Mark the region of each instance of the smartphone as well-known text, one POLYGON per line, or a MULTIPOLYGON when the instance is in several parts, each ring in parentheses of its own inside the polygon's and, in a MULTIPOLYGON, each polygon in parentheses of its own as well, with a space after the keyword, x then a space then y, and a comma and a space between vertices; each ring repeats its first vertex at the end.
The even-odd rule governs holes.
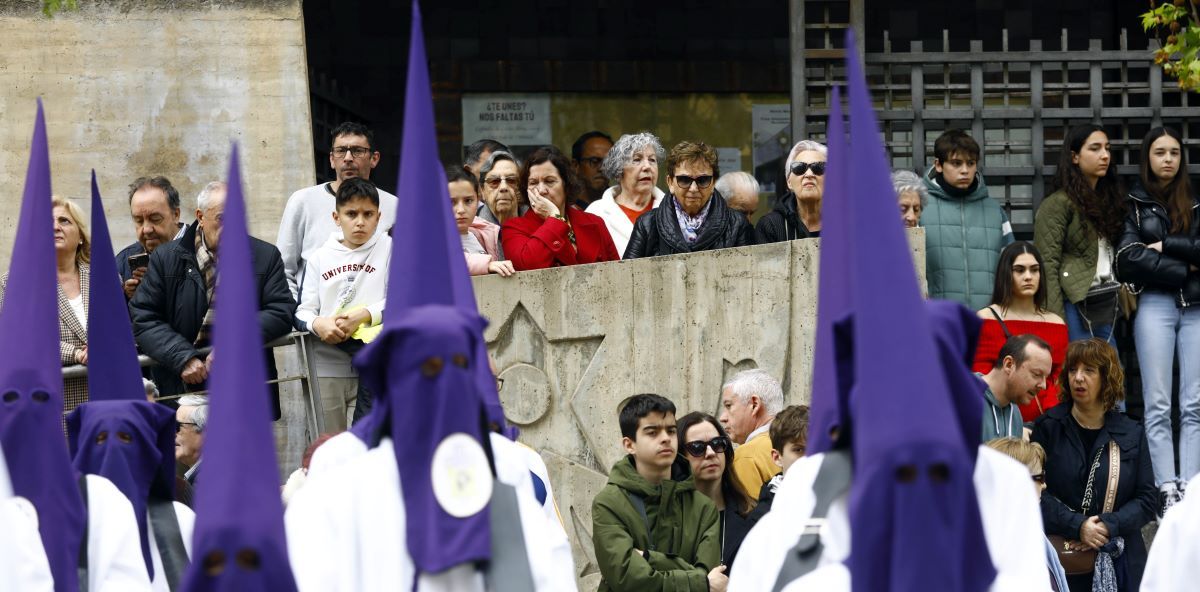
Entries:
POLYGON ((145 268, 148 264, 149 258, 150 257, 149 253, 143 253, 137 254, 128 257, 128 261, 131 269, 145 268))

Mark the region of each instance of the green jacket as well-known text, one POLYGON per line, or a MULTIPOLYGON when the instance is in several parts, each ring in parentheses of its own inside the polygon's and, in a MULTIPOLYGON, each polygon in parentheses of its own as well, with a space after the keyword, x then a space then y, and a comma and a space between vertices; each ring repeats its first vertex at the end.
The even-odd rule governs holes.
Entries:
POLYGON ((1099 253, 1098 241, 1100 236, 1090 222, 1080 215, 1064 191, 1060 190, 1044 199, 1035 215, 1034 234, 1034 243, 1042 255, 1044 262, 1042 274, 1047 286, 1047 309, 1065 318, 1063 298, 1075 303, 1084 299, 1095 277, 1099 253))
POLYGON ((616 462, 610 473, 608 483, 593 500, 593 542, 599 570, 602 576, 598 591, 665 592, 708 592, 707 573, 720 563, 721 549, 718 512, 712 501, 696 490, 688 463, 679 457, 672 471, 672 478, 657 486, 650 485, 636 470, 632 455, 616 462), (654 550, 650 550, 646 521, 629 498, 630 493, 642 497, 653 532, 654 550), (647 551, 648 558, 637 551, 647 551))
POLYGON ((1011 226, 1003 210, 997 202, 989 198, 983 175, 977 173, 975 187, 965 198, 949 195, 936 181, 937 171, 931 166, 922 181, 931 196, 921 215, 921 225, 926 231, 926 274, 931 298, 951 299, 965 303, 974 311, 990 305, 994 281, 994 275, 1001 249, 1013 241, 1011 226))

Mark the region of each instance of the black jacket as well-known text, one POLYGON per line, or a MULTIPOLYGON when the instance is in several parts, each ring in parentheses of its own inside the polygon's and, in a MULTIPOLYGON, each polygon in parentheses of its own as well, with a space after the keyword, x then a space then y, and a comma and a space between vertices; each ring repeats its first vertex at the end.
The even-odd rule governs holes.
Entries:
POLYGON ((1155 518, 1157 497, 1148 445, 1142 426, 1118 411, 1110 411, 1105 416, 1105 423, 1092 448, 1084 450, 1079 428, 1071 414, 1073 403, 1068 401, 1052 408, 1035 420, 1031 440, 1041 445, 1046 451, 1045 471, 1047 488, 1040 498, 1045 532, 1049 535, 1058 535, 1078 541, 1080 527, 1086 517, 1079 511, 1089 473, 1097 451, 1111 440, 1115 440, 1120 448, 1120 471, 1113 513, 1101 514, 1108 477, 1107 452, 1103 453, 1093 484, 1092 501, 1088 515, 1098 515, 1111 534, 1124 537, 1125 547, 1124 557, 1128 580, 1125 590, 1135 590, 1139 588, 1146 557, 1146 550, 1140 529, 1155 518))
POLYGON ((1120 281, 1134 284, 1148 290, 1168 293, 1174 296, 1177 306, 1184 307, 1200 303, 1200 274, 1189 269, 1190 264, 1200 267, 1200 206, 1193 198, 1191 226, 1187 235, 1169 233, 1171 224, 1167 208, 1151 197, 1138 180, 1129 193, 1130 209, 1125 219, 1123 232, 1117 244, 1116 271, 1120 281), (1161 253, 1145 247, 1159 241, 1163 243, 1161 253))
MULTIPOLYGON (((208 307, 204 278, 196 263, 195 244, 197 225, 192 223, 181 238, 158 248, 152 253, 146 273, 129 305, 137 343, 141 350, 160 364, 152 369, 152 375, 162 395, 175 395, 185 391, 180 373, 191 358, 202 358, 194 344, 208 307)), ((287 283, 280 253, 273 245, 251 237, 252 259, 256 276, 260 306, 259 318, 264 344, 289 333, 296 306, 287 283)), ((272 402, 274 418, 280 418, 278 388, 272 384, 272 402)), ((273 355, 267 355, 268 373, 273 380, 277 376, 273 355)))
POLYGON ((773 209, 759 220, 755 228, 755 237, 757 244, 765 244, 814 237, 800 220, 796 206, 795 194, 789 191, 779 197, 773 209))
POLYGON ((704 223, 699 230, 696 242, 690 244, 684 239, 672 201, 674 197, 669 194, 661 201, 659 206, 641 216, 635 224, 623 259, 632 259, 754 245, 753 230, 743 214, 728 207, 719 192, 714 191, 709 201, 710 210, 704 223))

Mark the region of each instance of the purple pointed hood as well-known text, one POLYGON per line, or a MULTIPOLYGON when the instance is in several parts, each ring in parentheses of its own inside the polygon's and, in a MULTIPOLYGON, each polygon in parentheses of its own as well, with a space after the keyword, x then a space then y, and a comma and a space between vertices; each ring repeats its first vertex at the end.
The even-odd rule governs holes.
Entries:
POLYGON ((863 68, 857 55, 852 31, 848 31, 846 44, 850 110, 850 160, 856 164, 856 173, 847 177, 856 231, 871 239, 871 249, 856 249, 851 260, 854 313, 854 384, 850 402, 854 475, 849 501, 852 548, 847 562, 855 592, 877 591, 954 590, 965 592, 983 592, 997 575, 989 556, 973 480, 974 462, 961 433, 917 281, 914 265, 896 208, 897 202, 863 68))
POLYGON ((175 418, 172 410, 146 400, 130 322, 113 254, 102 202, 93 170, 92 177, 92 265, 88 325, 89 361, 89 400, 67 416, 68 443, 75 468, 81 472, 106 477, 131 501, 138 524, 142 551, 150 579, 154 577, 147 523, 147 507, 150 499, 174 500, 174 452, 175 418))
POLYGON ((25 188, 0 321, 0 378, 0 446, 6 455, 15 494, 29 499, 38 511, 39 528, 57 592, 75 592, 78 588, 78 559, 86 523, 86 510, 62 434, 63 386, 58 350, 55 254, 53 239, 50 173, 47 138, 42 105, 39 99, 25 188))
POLYGON ((972 370, 978 338, 983 322, 975 312, 958 302, 946 300, 928 300, 926 306, 947 384, 952 396, 952 404, 964 444, 973 462, 977 458, 979 438, 979 423, 984 411, 984 392, 987 386, 972 370))
POLYGON ((821 208, 822 232, 820 247, 817 323, 814 351, 811 405, 811 426, 807 454, 813 454, 827 451, 833 447, 832 429, 840 425, 845 414, 847 401, 839 395, 834 334, 834 324, 852 309, 849 273, 851 256, 854 245, 848 213, 846 146, 842 114, 840 87, 834 87, 827 128, 827 158, 824 195, 821 208))
POLYGON ((240 174, 238 151, 235 143, 231 156, 217 270, 216 305, 213 332, 213 367, 208 380, 210 404, 203 456, 206 476, 198 481, 195 496, 196 519, 192 554, 193 560, 183 578, 183 591, 289 592, 296 589, 288 558, 273 433, 265 356, 258 318, 259 304, 240 174))
MULTIPOLYGON (((421 12, 414 1, 398 191, 398 204, 382 333, 356 356, 354 363, 381 405, 372 411, 373 421, 382 423, 394 446, 407 518, 406 535, 408 548, 418 572, 435 573, 459 564, 487 560, 491 556, 488 500, 479 498, 482 489, 454 494, 443 487, 451 474, 484 487, 476 452, 483 454, 487 491, 491 493, 491 474, 486 454, 488 413, 485 397, 480 390, 482 372, 487 370, 486 347, 482 342, 483 322, 474 311, 474 301, 451 210, 445 172, 438 159, 431 92, 424 47, 421 12), (455 351, 462 359, 445 357, 440 342, 432 339, 426 352, 408 338, 413 312, 419 308, 429 315, 443 315, 456 308, 478 334, 469 351, 455 351), (441 396, 431 396, 429 380, 466 361, 472 374, 468 388, 445 390, 441 396), (449 450, 462 464, 447 466, 449 450), (414 364, 413 360, 431 360, 429 367, 414 364)), ((460 385, 462 366, 454 370, 460 385)), ((488 381, 494 394, 494 383, 488 370, 488 381)))

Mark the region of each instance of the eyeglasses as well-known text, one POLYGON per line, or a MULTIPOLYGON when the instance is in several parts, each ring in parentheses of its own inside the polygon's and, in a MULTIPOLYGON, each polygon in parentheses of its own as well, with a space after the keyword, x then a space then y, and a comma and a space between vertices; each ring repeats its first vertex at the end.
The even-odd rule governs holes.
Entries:
POLYGON ((497 176, 495 177, 489 177, 485 179, 485 182, 489 187, 494 189, 499 187, 502 182, 506 183, 511 187, 516 187, 519 179, 515 176, 497 176))
POLYGON ((371 149, 366 147, 354 146, 339 146, 332 149, 331 153, 337 158, 344 158, 348 152, 355 158, 361 158, 371 153, 371 149))
POLYGON ((592 167, 599 167, 603 162, 605 158, 599 157, 584 157, 577 160, 582 164, 586 164, 592 167))
POLYGON ((811 163, 796 161, 791 164, 790 170, 793 175, 800 176, 804 175, 807 171, 811 170, 815 176, 823 176, 825 172, 826 166, 826 162, 817 162, 811 163))
POLYGON ((1046 474, 1044 470, 1040 473, 1031 475, 1031 479, 1036 483, 1040 485, 1045 483, 1046 474))
POLYGON ((717 437, 707 441, 701 440, 691 441, 684 444, 684 451, 690 456, 700 458, 706 454, 706 449, 711 447, 715 453, 720 454, 725 452, 731 445, 730 439, 724 437, 717 437))
POLYGON ((176 432, 179 433, 184 425, 198 426, 198 424, 194 422, 178 422, 176 428, 176 432))
POLYGON ((676 184, 683 188, 689 188, 694 182, 699 188, 703 189, 709 187, 712 183, 714 178, 713 175, 702 175, 694 177, 685 175, 677 175, 675 178, 676 184))

